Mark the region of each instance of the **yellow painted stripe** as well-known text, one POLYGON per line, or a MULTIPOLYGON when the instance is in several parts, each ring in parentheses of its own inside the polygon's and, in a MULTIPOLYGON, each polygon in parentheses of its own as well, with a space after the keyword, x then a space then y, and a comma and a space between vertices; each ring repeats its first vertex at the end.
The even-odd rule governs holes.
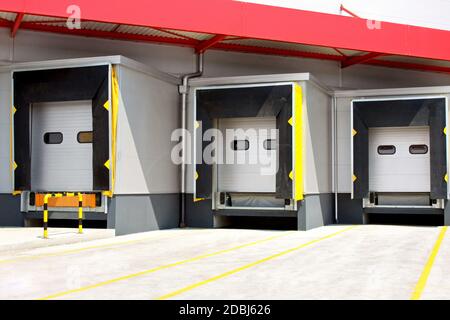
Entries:
MULTIPOLYGON (((32 260, 37 260, 42 258, 73 254, 90 250, 108 248, 114 248, 120 246, 124 246, 151 240, 160 240, 175 239, 181 237, 186 237, 186 232, 181 234, 173 235, 162 237, 155 237, 155 236, 132 240, 112 243, 90 246, 79 248, 60 251, 56 252, 34 255, 22 256, 12 259, 0 260, 0 265, 10 263, 32 260)), ((214 232, 207 229, 202 230, 193 230, 189 231, 190 234, 195 233, 202 232, 200 233, 214 232)))
POLYGON ((294 103, 294 140, 295 144, 294 165, 294 178, 293 182, 294 186, 294 201, 303 200, 303 195, 304 191, 303 184, 304 184, 303 177, 304 142, 303 139, 303 110, 302 87, 295 83, 294 88, 294 94, 295 98, 294 103))
POLYGON ((165 295, 155 298, 158 300, 163 300, 168 299, 199 287, 207 284, 224 278, 245 270, 263 263, 296 251, 321 241, 331 238, 349 230, 354 228, 356 226, 352 226, 320 238, 310 241, 300 245, 269 256, 265 258, 256 261, 234 269, 210 278, 193 284, 165 295))
POLYGON ((117 76, 116 66, 111 67, 111 77, 112 75, 111 84, 111 104, 110 108, 111 118, 111 163, 107 163, 109 164, 108 171, 111 167, 110 182, 110 190, 109 190, 103 194, 111 198, 113 196, 115 188, 117 153, 116 154, 117 146, 117 131, 118 115, 119 107, 120 91, 117 76))
POLYGON ((119 277, 104 281, 94 284, 83 287, 54 294, 38 299, 39 300, 47 300, 56 298, 70 294, 81 292, 100 287, 121 281, 140 276, 146 275, 162 270, 177 266, 196 261, 215 256, 248 247, 267 242, 274 240, 278 238, 286 236, 295 232, 293 231, 289 232, 283 232, 282 234, 258 240, 226 249, 214 252, 201 255, 195 257, 164 265, 163 265, 139 272, 119 277))
POLYGON ((447 225, 441 229, 441 230, 435 243, 430 255, 419 279, 411 296, 411 300, 419 300, 424 290, 429 276, 435 261, 437 255, 447 230, 447 225))

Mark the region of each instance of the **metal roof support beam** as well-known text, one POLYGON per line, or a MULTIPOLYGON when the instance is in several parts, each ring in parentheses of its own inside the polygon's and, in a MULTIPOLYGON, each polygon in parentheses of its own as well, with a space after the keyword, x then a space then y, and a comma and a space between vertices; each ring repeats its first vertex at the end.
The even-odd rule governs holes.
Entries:
POLYGON ((10 28, 11 27, 13 23, 10 21, 6 19, 2 18, 0 18, 0 22, 2 27, 6 27, 10 28))
POLYGON ((216 35, 207 40, 201 42, 195 49, 196 53, 203 53, 208 49, 212 47, 218 43, 226 38, 226 36, 224 35, 219 34, 217 35, 216 35))
POLYGON ((352 17, 359 18, 360 18, 360 17, 351 11, 347 9, 341 4, 340 9, 341 12, 345 12, 352 16, 352 17))
POLYGON ((223 42, 217 44, 210 49, 219 50, 232 51, 237 52, 259 54, 276 55, 290 57, 307 58, 327 60, 338 61, 343 61, 346 57, 339 55, 318 53, 295 50, 272 48, 262 47, 245 45, 237 44, 223 42))
POLYGON ((14 23, 12 26, 11 31, 11 37, 14 38, 19 28, 25 14, 21 12, 19 13, 17 13, 16 16, 14 23))
POLYGON ((162 28, 155 27, 151 27, 152 29, 157 30, 164 33, 181 38, 188 39, 188 40, 199 41, 194 38, 184 35, 177 33, 176 31, 166 30, 162 28))
POLYGON ((113 27, 114 28, 109 31, 112 32, 117 32, 117 31, 120 27, 122 25, 118 24, 117 24, 113 27))
POLYGON ((376 58, 380 56, 381 56, 385 55, 381 53, 372 52, 370 53, 351 57, 341 62, 341 68, 345 68, 356 64, 365 63, 376 58))
POLYGON ((340 49, 336 48, 333 48, 333 50, 334 50, 341 55, 345 57, 347 57, 347 55, 343 53, 340 49))

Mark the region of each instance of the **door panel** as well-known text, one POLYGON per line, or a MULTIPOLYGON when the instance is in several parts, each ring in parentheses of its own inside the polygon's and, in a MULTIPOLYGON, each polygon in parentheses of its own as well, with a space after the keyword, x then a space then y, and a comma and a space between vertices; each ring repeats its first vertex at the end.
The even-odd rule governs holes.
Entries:
POLYGON ((373 192, 430 192, 430 142, 429 127, 391 127, 387 128, 369 128, 369 189, 373 192))
POLYGON ((225 143, 224 142, 223 154, 219 151, 219 159, 235 159, 233 164, 226 163, 218 165, 218 191, 223 192, 268 192, 272 193, 276 191, 276 175, 277 167, 278 144, 276 132, 276 121, 275 117, 266 117, 262 118, 228 118, 219 120, 219 128, 223 135, 225 143), (243 129, 230 141, 226 141, 226 129, 243 129), (245 130, 255 130, 256 135, 246 135, 245 130), (273 164, 273 173, 269 169, 269 162, 273 164), (236 163, 238 159, 242 161, 236 163))
POLYGON ((31 188, 35 191, 92 191, 92 142, 89 142, 89 134, 92 130, 92 101, 80 101, 37 103, 32 105, 32 132, 31 147, 32 151, 31 162, 31 188))

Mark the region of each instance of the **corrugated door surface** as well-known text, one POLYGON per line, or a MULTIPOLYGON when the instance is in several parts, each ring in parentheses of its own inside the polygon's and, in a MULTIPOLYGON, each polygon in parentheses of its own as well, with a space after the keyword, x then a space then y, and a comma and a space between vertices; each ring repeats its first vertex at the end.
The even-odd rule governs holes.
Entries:
POLYGON ((92 130, 92 101, 84 101, 54 102, 33 104, 32 109, 31 184, 31 188, 35 191, 92 191, 93 186, 92 167, 92 143, 88 141, 92 130))
POLYGON ((262 117, 260 118, 228 118, 219 120, 219 128, 223 135, 225 141, 223 150, 225 154, 224 158, 219 151, 219 159, 234 158, 236 161, 240 155, 245 160, 245 163, 222 164, 218 166, 218 190, 224 192, 250 192, 254 193, 263 192, 268 192, 272 193, 276 191, 277 151, 276 121, 275 117, 262 117), (226 129, 234 130, 239 129, 242 131, 236 131, 236 135, 233 141, 226 141, 226 129), (257 134, 248 136, 244 133, 248 130, 255 130, 257 134), (274 170, 271 173, 269 162, 273 165, 274 170), (256 163, 250 161, 250 159, 256 159, 256 163))
POLYGON ((385 127, 381 128, 369 128, 369 189, 373 192, 430 192, 430 142, 429 127, 385 127))

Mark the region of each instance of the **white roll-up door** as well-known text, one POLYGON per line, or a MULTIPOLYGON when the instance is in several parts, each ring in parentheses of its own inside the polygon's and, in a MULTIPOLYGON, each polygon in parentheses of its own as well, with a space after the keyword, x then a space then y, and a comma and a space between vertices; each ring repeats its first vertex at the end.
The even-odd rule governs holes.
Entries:
POLYGON ((71 101, 67 102, 33 103, 32 112, 31 167, 31 186, 33 191, 92 191, 93 187, 92 152, 92 101, 71 101))
POLYGON ((430 192, 430 146, 429 127, 386 127, 381 128, 369 128, 369 190, 372 192, 430 192))
POLYGON ((238 157, 245 159, 245 163, 222 164, 218 165, 218 191, 223 192, 271 193, 276 191, 277 151, 276 117, 262 117, 260 118, 236 118, 220 119, 218 124, 219 128, 223 134, 225 143, 223 150, 224 154, 221 154, 219 149, 219 159, 233 158, 237 161, 238 157), (239 129, 233 139, 226 140, 226 129, 234 130, 239 129), (253 130, 257 135, 250 134, 253 130))

